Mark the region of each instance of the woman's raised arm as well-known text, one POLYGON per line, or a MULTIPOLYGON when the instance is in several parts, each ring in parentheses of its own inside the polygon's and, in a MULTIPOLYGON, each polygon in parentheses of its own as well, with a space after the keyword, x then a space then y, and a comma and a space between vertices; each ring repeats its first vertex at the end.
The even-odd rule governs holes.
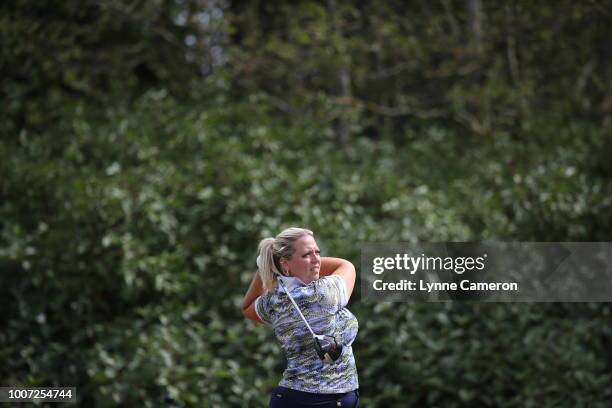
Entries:
POLYGON ((255 310, 255 300, 264 293, 263 283, 259 272, 256 272, 246 293, 243 300, 242 305, 242 312, 245 318, 261 323, 263 323, 259 318, 255 310))
POLYGON ((339 258, 327 257, 321 257, 321 265, 320 276, 322 277, 334 274, 340 276, 345 282, 347 292, 347 296, 349 299, 355 286, 356 272, 354 265, 350 261, 339 258))

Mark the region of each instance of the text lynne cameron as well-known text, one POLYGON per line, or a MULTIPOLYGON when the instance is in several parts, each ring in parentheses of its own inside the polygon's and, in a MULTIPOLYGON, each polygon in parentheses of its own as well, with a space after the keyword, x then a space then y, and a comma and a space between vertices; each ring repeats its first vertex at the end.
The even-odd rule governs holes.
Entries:
POLYGON ((437 291, 455 291, 459 290, 466 291, 518 291, 518 284, 515 282, 472 282, 466 279, 460 281, 458 285, 456 282, 429 282, 421 280, 417 282, 403 279, 398 282, 384 282, 381 280, 375 280, 373 283, 374 290, 381 291, 424 291, 428 292, 437 291))

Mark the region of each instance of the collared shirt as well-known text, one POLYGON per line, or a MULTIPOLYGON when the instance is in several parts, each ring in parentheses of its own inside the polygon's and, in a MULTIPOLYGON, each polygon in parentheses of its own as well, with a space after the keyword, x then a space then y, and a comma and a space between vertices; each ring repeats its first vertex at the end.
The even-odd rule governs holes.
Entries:
POLYGON ((333 364, 324 363, 318 356, 314 348, 311 334, 281 286, 277 284, 274 290, 257 298, 255 302, 255 311, 261 320, 271 325, 275 335, 287 357, 287 366, 279 385, 296 390, 314 393, 342 393, 352 391, 358 388, 357 372, 353 352, 351 346, 357 334, 358 324, 356 317, 345 307, 348 301, 346 287, 342 278, 337 275, 330 275, 307 284, 294 277, 280 277, 284 285, 296 302, 315 334, 333 336, 343 345, 342 356, 333 364))

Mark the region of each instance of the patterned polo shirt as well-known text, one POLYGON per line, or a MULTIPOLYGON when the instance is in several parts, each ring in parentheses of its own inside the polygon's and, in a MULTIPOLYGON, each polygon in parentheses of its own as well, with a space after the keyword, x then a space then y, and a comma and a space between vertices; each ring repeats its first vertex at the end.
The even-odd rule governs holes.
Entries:
POLYGON ((307 284, 294 277, 281 277, 283 284, 292 296, 315 333, 333 336, 343 345, 342 355, 334 364, 324 363, 318 356, 314 348, 312 336, 282 287, 277 284, 274 290, 257 298, 255 302, 255 311, 261 320, 272 325, 275 336, 286 354, 287 366, 279 385, 288 388, 301 391, 324 394, 349 392, 359 388, 355 361, 351 345, 356 337, 358 329, 357 318, 345 307, 348 299, 345 283, 339 275, 330 275, 307 284))

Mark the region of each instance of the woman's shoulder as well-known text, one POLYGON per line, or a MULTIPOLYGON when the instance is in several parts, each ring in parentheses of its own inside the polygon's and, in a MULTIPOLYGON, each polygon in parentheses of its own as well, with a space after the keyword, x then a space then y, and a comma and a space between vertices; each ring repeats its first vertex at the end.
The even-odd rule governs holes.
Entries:
POLYGON ((343 280, 340 276, 332 274, 321 278, 316 282, 316 292, 318 293, 320 300, 323 305, 327 305, 335 311, 340 309, 345 306, 348 302, 346 288, 343 280))
POLYGON ((337 275, 332 274, 321 278, 316 281, 316 288, 320 291, 337 291, 344 290, 344 283, 341 277, 337 275))

